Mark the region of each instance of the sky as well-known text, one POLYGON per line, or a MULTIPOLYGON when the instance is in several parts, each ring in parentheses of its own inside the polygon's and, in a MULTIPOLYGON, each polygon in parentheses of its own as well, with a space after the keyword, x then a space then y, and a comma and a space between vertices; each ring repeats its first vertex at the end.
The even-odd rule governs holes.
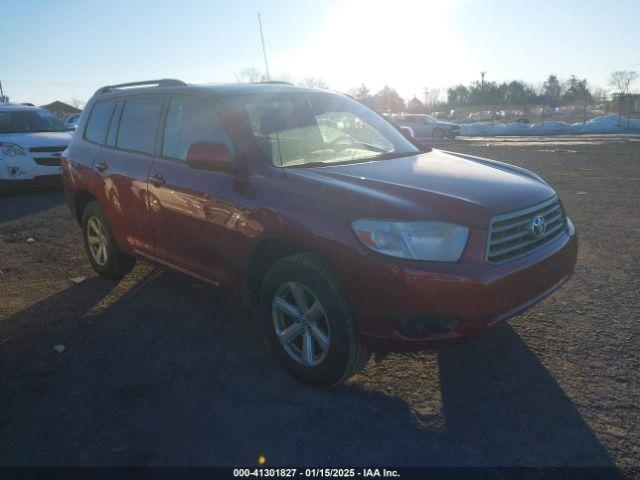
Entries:
POLYGON ((374 92, 388 84, 406 98, 423 97, 425 88, 445 90, 452 85, 479 80, 481 71, 486 71, 486 81, 521 80, 540 85, 551 72, 564 79, 573 74, 587 79, 592 86, 607 88, 607 78, 613 70, 640 70, 640 1, 542 0, 387 0, 171 0, 2 0, 0 14, 3 23, 0 39, 0 82, 11 101, 44 104, 54 100, 87 100, 99 86, 146 79, 177 78, 190 83, 233 82, 237 73, 250 66, 265 71, 256 13, 261 13, 270 72, 274 75, 286 74, 293 79, 312 77, 323 79, 333 90, 347 91, 364 83, 374 92))

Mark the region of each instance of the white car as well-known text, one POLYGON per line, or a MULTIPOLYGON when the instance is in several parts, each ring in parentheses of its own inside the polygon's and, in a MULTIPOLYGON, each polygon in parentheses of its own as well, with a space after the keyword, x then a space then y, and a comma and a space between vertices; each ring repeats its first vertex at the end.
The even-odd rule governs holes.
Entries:
POLYGON ((41 186, 60 184, 61 166, 61 159, 62 153, 70 144, 72 137, 67 127, 48 110, 31 106, 12 104, 0 104, 0 190, 23 185, 34 186, 41 186))

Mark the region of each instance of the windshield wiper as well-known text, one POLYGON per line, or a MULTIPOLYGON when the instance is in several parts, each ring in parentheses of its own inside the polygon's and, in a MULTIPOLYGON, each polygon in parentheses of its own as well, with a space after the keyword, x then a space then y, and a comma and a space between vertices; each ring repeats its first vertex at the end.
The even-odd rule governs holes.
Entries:
POLYGON ((391 152, 386 154, 370 157, 364 157, 350 160, 336 161, 316 161, 286 166, 283 168, 299 168, 316 167, 331 166, 351 164, 382 160, 386 160, 410 156, 417 155, 421 152, 391 152))

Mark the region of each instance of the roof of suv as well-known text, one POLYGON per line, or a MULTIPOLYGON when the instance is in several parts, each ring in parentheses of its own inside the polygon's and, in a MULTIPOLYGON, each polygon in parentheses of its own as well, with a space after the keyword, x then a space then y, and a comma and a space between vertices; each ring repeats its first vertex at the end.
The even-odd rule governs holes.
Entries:
POLYGON ((101 95, 116 94, 125 95, 143 93, 160 93, 182 91, 202 91, 214 93, 221 96, 243 94, 263 94, 267 93, 274 94, 290 92, 322 92, 323 90, 308 88, 294 85, 283 82, 247 83, 211 84, 186 84, 176 80, 157 80, 159 81, 142 82, 134 84, 126 84, 103 87, 96 92, 95 96, 101 95), (143 86, 139 84, 149 83, 143 86))

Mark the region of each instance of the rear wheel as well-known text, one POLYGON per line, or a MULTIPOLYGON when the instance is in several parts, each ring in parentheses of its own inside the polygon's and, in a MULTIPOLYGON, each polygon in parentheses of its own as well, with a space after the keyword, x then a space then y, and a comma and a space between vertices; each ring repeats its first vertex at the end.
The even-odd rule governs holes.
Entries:
POLYGON ((434 128, 432 132, 432 137, 439 139, 443 139, 445 137, 445 133, 443 129, 439 128, 434 128))
POLYGON ((85 248, 88 257, 95 271, 102 276, 106 278, 113 279, 121 278, 129 272, 133 267, 135 263, 135 258, 124 253, 119 250, 116 245, 103 212, 98 202, 94 201, 86 205, 83 214, 83 233, 85 248))
POLYGON ((328 386, 337 385, 356 373, 365 365, 368 355, 360 340, 354 320, 343 292, 325 264, 318 258, 306 253, 291 256, 281 260, 271 267, 264 280, 261 292, 261 310, 269 331, 268 336, 271 348, 275 356, 285 369, 304 382, 328 386))

